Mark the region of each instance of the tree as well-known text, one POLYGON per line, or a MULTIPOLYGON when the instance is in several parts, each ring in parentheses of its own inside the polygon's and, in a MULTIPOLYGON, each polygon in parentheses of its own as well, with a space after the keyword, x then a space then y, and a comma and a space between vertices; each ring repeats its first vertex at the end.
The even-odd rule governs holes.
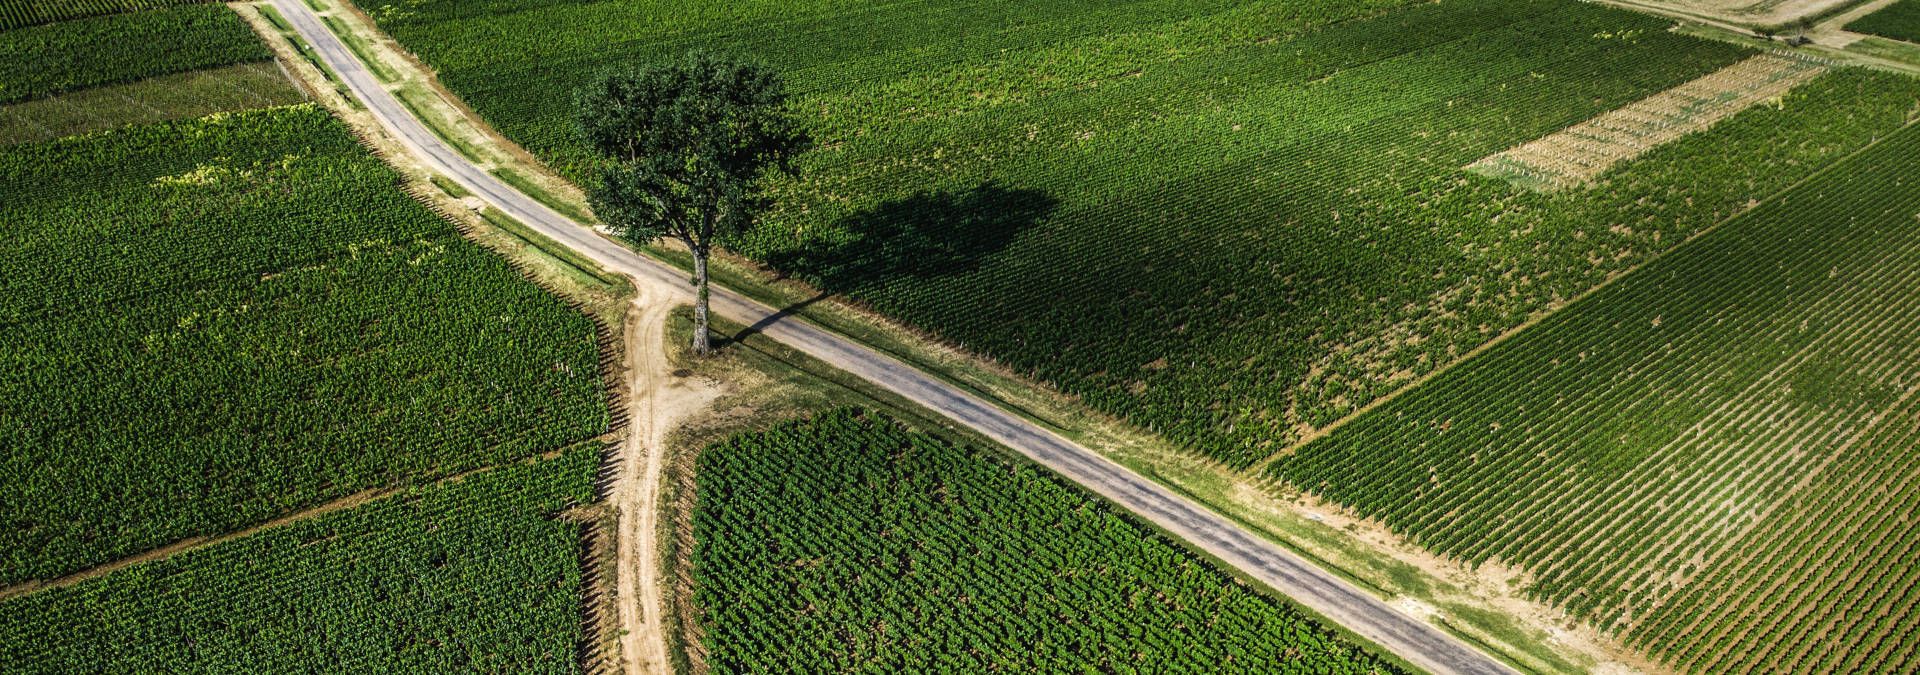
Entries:
POLYGON ((761 186, 769 176, 794 174, 793 158, 811 146, 811 140, 787 108, 787 97, 782 79, 767 66, 694 51, 675 62, 610 73, 577 96, 578 127, 600 159, 587 195, 595 214, 619 236, 640 244, 671 237, 683 243, 692 254, 696 295, 693 349, 698 354, 710 353, 708 258, 714 246, 742 233, 767 204, 761 186))

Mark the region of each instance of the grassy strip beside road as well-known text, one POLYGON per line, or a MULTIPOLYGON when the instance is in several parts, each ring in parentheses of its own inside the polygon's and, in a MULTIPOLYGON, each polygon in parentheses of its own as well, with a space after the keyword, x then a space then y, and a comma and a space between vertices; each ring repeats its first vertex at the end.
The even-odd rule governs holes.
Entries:
POLYGON ((587 208, 573 201, 561 197, 558 193, 513 167, 499 167, 490 172, 495 177, 577 223, 586 224, 596 222, 587 208))

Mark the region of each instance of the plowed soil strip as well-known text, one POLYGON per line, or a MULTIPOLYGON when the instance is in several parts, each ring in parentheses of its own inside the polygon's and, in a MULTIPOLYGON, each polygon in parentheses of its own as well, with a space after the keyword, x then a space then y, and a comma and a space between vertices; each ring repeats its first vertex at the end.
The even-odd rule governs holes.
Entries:
POLYGON ((1479 160, 1467 167, 1469 171, 1506 180, 1526 188, 1546 191, 1572 187, 1587 183, 1617 164, 1628 161, 1662 145, 1700 131, 1753 106, 1781 96, 1825 71, 1825 66, 1812 60, 1779 54, 1762 54, 1534 141, 1479 160))

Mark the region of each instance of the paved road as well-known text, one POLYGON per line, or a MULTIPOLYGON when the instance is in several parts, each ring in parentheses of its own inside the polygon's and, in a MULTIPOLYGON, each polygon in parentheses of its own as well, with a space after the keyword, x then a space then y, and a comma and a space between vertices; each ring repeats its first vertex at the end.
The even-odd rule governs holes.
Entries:
MULTIPOLYGON (((1225 518, 1070 441, 897 360, 727 290, 716 287, 712 296, 713 312, 730 320, 760 327, 762 334, 900 395, 995 440, 1150 521, 1183 540, 1424 669, 1443 674, 1512 673, 1509 667, 1438 629, 1395 610, 1385 602, 1225 518)), ((635 252, 568 219, 489 175, 446 146, 402 106, 300 0, 271 1, 389 131, 429 165, 507 214, 614 271, 635 277, 636 283, 686 285, 687 273, 635 252)))

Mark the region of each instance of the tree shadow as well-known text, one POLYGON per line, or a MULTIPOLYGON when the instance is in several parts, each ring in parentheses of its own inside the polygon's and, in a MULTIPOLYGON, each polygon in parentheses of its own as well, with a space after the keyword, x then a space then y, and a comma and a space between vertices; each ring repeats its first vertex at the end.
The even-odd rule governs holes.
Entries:
POLYGON ((1039 190, 1011 188, 988 182, 964 191, 924 192, 883 203, 870 210, 847 217, 836 224, 845 235, 829 240, 815 240, 800 248, 771 255, 767 261, 773 267, 808 281, 830 293, 858 294, 904 276, 924 278, 953 274, 976 268, 982 258, 1004 248, 1018 234, 1039 222, 1058 206, 1058 200, 1039 190))

